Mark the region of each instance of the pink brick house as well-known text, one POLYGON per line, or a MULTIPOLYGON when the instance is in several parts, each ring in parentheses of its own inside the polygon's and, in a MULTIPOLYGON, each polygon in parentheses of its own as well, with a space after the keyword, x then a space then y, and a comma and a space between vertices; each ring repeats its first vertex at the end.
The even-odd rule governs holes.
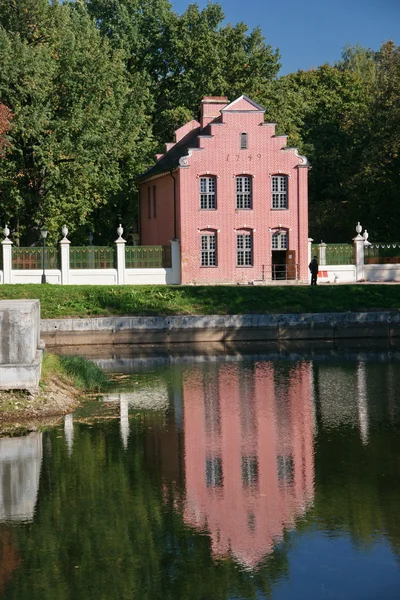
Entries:
POLYGON ((205 97, 202 101, 200 123, 193 119, 175 132, 175 142, 166 144, 165 154, 157 155, 157 163, 139 178, 140 202, 140 229, 142 245, 168 244, 171 239, 179 239, 181 247, 181 284, 254 283, 283 279, 308 279, 308 161, 293 148, 286 147, 287 136, 275 136, 275 124, 264 122, 264 109, 246 96, 242 96, 230 103, 225 97, 205 97))

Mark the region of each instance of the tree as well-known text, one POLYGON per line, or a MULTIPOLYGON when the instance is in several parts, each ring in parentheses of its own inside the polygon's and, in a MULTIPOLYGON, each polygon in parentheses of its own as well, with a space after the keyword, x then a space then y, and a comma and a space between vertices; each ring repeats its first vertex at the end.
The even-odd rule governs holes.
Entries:
MULTIPOLYGON (((20 33, 0 29, 0 94, 14 113, 14 126, 11 133, 11 146, 7 153, 7 158, 0 166, 3 194, 1 212, 26 245, 37 241, 39 225, 45 223, 50 231, 50 239, 57 239, 60 226, 66 221, 71 231, 91 221, 94 211, 116 197, 123 191, 125 204, 129 201, 135 170, 142 167, 152 145, 149 121, 146 114, 147 89, 145 83, 138 76, 135 80, 127 73, 121 52, 113 50, 97 29, 82 2, 74 6, 56 4, 48 5, 42 22, 37 24, 37 30, 41 32, 40 39, 32 43, 30 38, 23 38, 20 33)), ((25 8, 28 15, 32 4, 27 0, 25 8)), ((112 227, 111 236, 115 235, 112 227)))
POLYGON ((129 71, 133 73, 139 70, 144 71, 148 79, 154 104, 150 107, 154 125, 154 134, 160 146, 170 139, 174 130, 190 118, 198 117, 201 98, 205 95, 227 95, 232 99, 244 93, 253 96, 256 100, 266 97, 268 84, 277 75, 279 68, 279 53, 266 44, 259 27, 250 33, 245 23, 223 26, 224 14, 219 3, 210 3, 201 11, 197 4, 191 4, 181 16, 173 12, 168 0, 117 0, 111 3, 106 0, 86 0, 89 10, 94 16, 102 33, 107 36, 113 46, 124 50, 129 71))
POLYGON ((8 107, 1 103, 0 104, 0 158, 2 157, 5 149, 9 144, 7 137, 8 132, 10 131, 12 126, 11 122, 12 118, 12 114, 8 107))

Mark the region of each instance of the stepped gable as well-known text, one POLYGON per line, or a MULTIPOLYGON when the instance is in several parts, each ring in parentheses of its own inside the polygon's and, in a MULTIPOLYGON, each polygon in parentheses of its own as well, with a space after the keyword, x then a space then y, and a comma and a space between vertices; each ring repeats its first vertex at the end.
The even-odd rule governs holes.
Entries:
POLYGON ((169 171, 179 166, 179 160, 184 156, 188 155, 189 148, 198 147, 198 143, 197 138, 200 132, 200 126, 193 129, 161 157, 155 165, 151 167, 144 173, 137 178, 137 182, 142 182, 152 177, 169 171))

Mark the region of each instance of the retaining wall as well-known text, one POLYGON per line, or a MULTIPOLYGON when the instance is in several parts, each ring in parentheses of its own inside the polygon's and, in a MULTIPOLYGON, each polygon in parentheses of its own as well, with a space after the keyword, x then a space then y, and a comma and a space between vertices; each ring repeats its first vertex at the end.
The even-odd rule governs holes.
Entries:
POLYGON ((400 338, 400 311, 385 312, 292 314, 282 315, 184 316, 156 317, 104 317, 80 319, 49 319, 41 321, 41 336, 47 347, 68 346, 82 346, 96 344, 146 344, 255 341, 302 340, 327 340, 389 338, 400 338))

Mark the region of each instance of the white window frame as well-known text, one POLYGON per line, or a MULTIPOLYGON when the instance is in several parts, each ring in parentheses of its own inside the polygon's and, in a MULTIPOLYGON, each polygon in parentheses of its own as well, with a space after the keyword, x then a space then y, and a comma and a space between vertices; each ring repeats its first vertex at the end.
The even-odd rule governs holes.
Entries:
POLYGON ((273 175, 271 179, 271 185, 272 201, 271 205, 272 209, 277 210, 284 210, 288 209, 288 175, 273 175))
POLYGON ((248 149, 248 133, 246 132, 242 132, 240 135, 240 149, 243 150, 248 149))
POLYGON ((208 232, 206 233, 202 233, 200 241, 201 249, 200 263, 201 267, 217 267, 217 236, 216 232, 208 232))
POLYGON ((272 250, 287 250, 288 248, 288 232, 286 231, 277 231, 272 234, 272 243, 271 241, 272 250))
POLYGON ((253 232, 244 231, 246 232, 237 233, 236 245, 237 267, 244 267, 253 266, 253 232))
POLYGON ((216 176, 200 176, 199 190, 200 210, 216 210, 217 207, 216 202, 216 176))
POLYGON ((236 210, 252 210, 252 176, 245 176, 236 176, 236 210))

